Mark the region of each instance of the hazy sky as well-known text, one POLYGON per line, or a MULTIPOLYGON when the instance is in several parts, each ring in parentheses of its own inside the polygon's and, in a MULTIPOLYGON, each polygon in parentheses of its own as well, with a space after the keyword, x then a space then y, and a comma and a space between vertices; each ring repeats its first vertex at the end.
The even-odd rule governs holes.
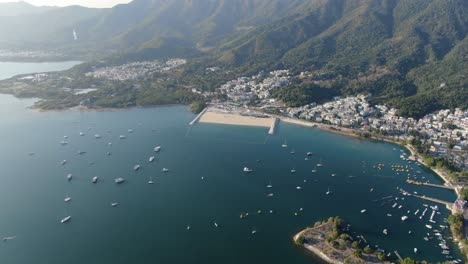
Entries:
MULTIPOLYGON (((24 0, 25 2, 32 3, 30 4, 41 6, 39 5, 57 6, 80 5, 90 7, 97 7, 101 8, 106 7, 110 7, 114 6, 118 4, 131 2, 131 0, 24 0)), ((19 1, 11 0, 0 0, 0 3, 11 2, 17 2, 19 1)))

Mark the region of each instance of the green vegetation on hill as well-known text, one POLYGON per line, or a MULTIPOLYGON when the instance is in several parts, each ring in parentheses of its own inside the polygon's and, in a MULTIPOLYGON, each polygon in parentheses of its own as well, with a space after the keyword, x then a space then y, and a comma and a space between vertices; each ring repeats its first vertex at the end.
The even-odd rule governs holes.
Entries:
POLYGON ((232 0, 228 1, 206 0, 135 0, 128 4, 104 10, 75 7, 47 9, 27 16, 0 17, 0 48, 31 49, 43 49, 75 54, 112 64, 172 57, 184 57, 190 60, 178 77, 180 85, 175 92, 171 83, 145 83, 143 94, 156 90, 170 99, 154 96, 149 99, 138 97, 134 92, 113 98, 96 100, 104 105, 127 105, 128 100, 137 105, 153 102, 178 101, 187 101, 182 86, 211 91, 223 83, 241 76, 252 75, 264 70, 289 69, 296 74, 307 70, 314 77, 277 92, 275 96, 291 106, 326 100, 335 95, 349 95, 371 92, 376 103, 384 103, 399 109, 399 115, 420 117, 429 112, 442 108, 468 108, 468 85, 466 80, 468 72, 468 2, 464 0, 280 0, 232 0), (207 75, 205 68, 217 66, 223 70, 207 75), (78 39, 73 41, 72 30, 77 31, 78 39))

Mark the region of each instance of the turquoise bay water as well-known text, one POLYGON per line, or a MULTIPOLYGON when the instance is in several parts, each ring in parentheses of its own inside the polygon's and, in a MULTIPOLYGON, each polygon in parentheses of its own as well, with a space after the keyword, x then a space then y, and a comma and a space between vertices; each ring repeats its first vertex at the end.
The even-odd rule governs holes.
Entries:
POLYGON ((82 63, 78 61, 66 61, 64 62, 45 62, 39 63, 33 62, 29 63, 21 62, 0 62, 0 80, 9 78, 15 76, 15 75, 31 73, 56 71, 65 70, 71 68, 76 65, 82 63))
MULTIPOLYGON (((398 175, 390 169, 390 164, 401 164, 423 172, 417 176, 434 183, 442 183, 434 174, 414 164, 408 164, 400 159, 401 149, 393 144, 357 140, 313 129, 281 124, 277 135, 267 136, 267 129, 201 124, 189 128, 188 123, 195 117, 182 106, 97 112, 88 111, 39 112, 27 109, 31 102, 0 94, 0 135, 2 150, 0 161, 0 237, 16 236, 16 239, 0 244, 1 263, 89 263, 304 263, 321 263, 309 253, 294 246, 291 238, 297 232, 316 221, 339 215, 351 223, 352 229, 371 243, 390 251, 397 250, 402 255, 434 262, 445 260, 436 239, 426 242, 423 237, 434 232, 423 226, 429 223, 430 209, 421 221, 413 212, 434 204, 398 194, 397 187, 413 192, 451 201, 455 199, 455 195, 449 191, 405 184, 406 174, 398 175), (68 214, 73 218, 68 224, 61 224, 60 220, 68 214), (118 176, 128 181, 120 186, 113 182, 118 176), (310 172, 319 161, 325 164, 314 173, 310 172), (241 171, 246 166, 253 168, 254 173, 246 174, 241 171), (379 163, 386 164, 382 171, 372 167, 379 163), (90 181, 95 175, 101 179, 94 186, 90 181), (249 212, 249 218, 239 219, 241 212, 249 212), (75 177, 70 183, 65 179, 69 172, 75 177), (399 197, 398 201, 381 199, 388 196, 399 197), (70 195, 73 199, 68 205, 62 200, 70 195), (304 160, 308 151, 315 153, 309 160, 304 160), (134 164, 141 164, 141 171, 133 171, 134 164), (153 148, 162 145, 161 153, 154 153, 153 148), (68 146, 59 145, 66 135, 68 146), (384 227, 390 231, 388 236, 381 234, 384 227), (395 201, 404 208, 391 208, 395 201), (410 217, 404 223, 400 219, 404 214, 410 217), (156 156, 156 161, 148 163, 149 156, 156 156), (118 207, 111 207, 110 202, 119 202, 118 207), (286 139, 289 148, 280 147, 286 139), (151 176, 155 185, 146 184, 151 176), (163 173, 161 168, 169 168, 171 172, 163 173), (412 253, 416 246, 421 254, 412 253), (59 164, 63 159, 68 161, 66 165, 59 164), (127 139, 119 139, 119 135, 126 135, 127 139), (327 188, 334 192, 326 196, 327 188), (293 174, 289 171, 294 168, 298 171, 293 174), (297 154, 289 154, 293 148, 297 154), (82 156, 77 151, 86 151, 82 156), (79 136, 80 131, 87 135, 79 136)), ((443 207, 435 217, 437 230, 448 212, 443 207)))

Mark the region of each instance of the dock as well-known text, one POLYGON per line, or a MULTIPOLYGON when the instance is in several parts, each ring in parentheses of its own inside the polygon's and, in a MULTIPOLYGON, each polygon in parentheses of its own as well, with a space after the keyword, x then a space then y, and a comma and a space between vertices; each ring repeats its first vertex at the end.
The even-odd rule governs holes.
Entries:
POLYGON ((277 125, 278 125, 279 119, 275 117, 274 116, 272 124, 268 132, 269 135, 271 135, 275 134, 277 125))
POLYGON ((191 126, 195 125, 207 110, 209 108, 207 107, 201 111, 189 124, 191 126))
POLYGON ((413 194, 412 196, 425 200, 430 201, 441 204, 445 205, 447 208, 447 209, 451 210, 452 209, 452 205, 453 203, 438 199, 426 196, 425 195, 421 196, 415 195, 413 194))
POLYGON ((435 184, 429 183, 420 182, 411 180, 407 180, 407 183, 420 186, 427 186, 431 187, 447 189, 451 190, 455 190, 455 188, 450 186, 444 185, 435 184))
POLYGON ((403 259, 398 252, 398 251, 395 250, 394 252, 396 256, 397 256, 400 261, 403 261, 403 259))

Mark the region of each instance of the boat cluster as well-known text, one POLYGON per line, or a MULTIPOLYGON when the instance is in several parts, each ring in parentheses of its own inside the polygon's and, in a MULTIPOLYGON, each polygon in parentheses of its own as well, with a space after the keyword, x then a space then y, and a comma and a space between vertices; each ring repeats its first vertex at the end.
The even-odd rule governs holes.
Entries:
MULTIPOLYGON (((114 179, 114 184, 120 184, 125 183, 126 179, 119 177, 114 179)), ((71 214, 67 216, 60 220, 61 223, 68 223, 72 218, 71 214)), ((68 146, 68 141, 65 140, 68 139, 68 136, 64 136, 64 140, 60 141, 60 145, 64 146, 68 146)), ((99 180, 99 177, 95 176, 91 178, 91 184, 97 184, 99 180)), ((73 175, 70 173, 66 175, 66 180, 70 182, 73 180, 73 175)), ((133 170, 137 172, 141 169, 141 165, 137 164, 133 166, 133 170)), ((63 199, 65 203, 70 203, 73 197, 67 196, 63 199)), ((152 150, 156 153, 161 152, 161 146, 157 146, 152 150)), ((150 163, 156 160, 155 156, 151 156, 148 160, 150 163)), ((111 202, 110 205, 112 207, 116 207, 118 204, 118 202, 111 202)), ((147 184, 155 184, 151 176, 147 184)), ((94 138, 99 139, 103 137, 98 134, 94 134, 94 138)), ((60 162, 61 165, 67 165, 67 159, 60 162)), ((162 172, 169 172, 169 169, 163 167, 162 172)), ((120 135, 119 138, 122 139, 126 139, 126 135, 120 135)), ((78 154, 81 155, 87 153, 83 151, 78 151, 78 154)), ((86 134, 82 132, 79 132, 79 136, 85 136, 86 134)), ((129 129, 127 133, 133 133, 133 129, 129 129)), ((107 152, 106 156, 109 156, 113 153, 107 152)), ((108 146, 110 146, 113 144, 109 141, 108 146)), ((29 155, 35 155, 32 151, 29 155)), ((89 163, 94 165, 94 162, 89 163)))

